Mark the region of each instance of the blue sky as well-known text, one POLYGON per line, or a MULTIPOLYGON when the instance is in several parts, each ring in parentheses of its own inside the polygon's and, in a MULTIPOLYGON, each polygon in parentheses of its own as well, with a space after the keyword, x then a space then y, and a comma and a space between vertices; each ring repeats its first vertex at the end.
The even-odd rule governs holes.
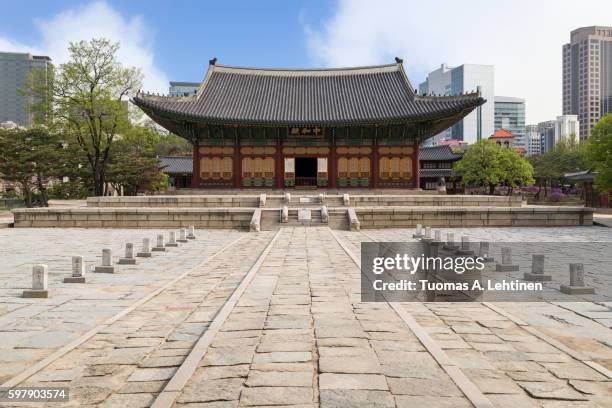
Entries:
MULTIPOLYGON (((289 0, 259 1, 120 1, 105 1, 112 8, 127 18, 139 16, 143 19, 157 66, 173 80, 200 80, 211 57, 216 56, 221 63, 237 65, 301 67, 313 65, 314 61, 309 56, 304 26, 315 25, 330 15, 334 7, 334 1, 310 0, 302 2, 289 0)), ((0 16, 0 37, 12 38, 26 44, 35 44, 41 41, 40 34, 34 29, 36 20, 49 18, 69 9, 77 9, 89 3, 80 1, 27 1, 28 8, 17 2, 3 3, 3 12, 0 16)))
POLYGON ((67 42, 104 36, 122 44, 118 56, 123 65, 140 67, 145 76, 143 89, 167 93, 169 80, 198 81, 203 78, 209 59, 215 55, 222 64, 249 66, 294 67, 371 65, 392 62, 394 56, 401 56, 410 79, 416 86, 431 71, 446 63, 452 66, 468 63, 493 65, 495 70, 495 94, 526 99, 528 123, 550 120, 561 114, 561 47, 569 38, 570 31, 582 26, 611 24, 612 0, 582 0, 579 8, 574 0, 523 0, 501 1, 479 0, 306 0, 233 0, 229 1, 165 0, 23 0, 3 2, 0 17, 0 51, 20 51, 51 56, 56 64, 67 61, 67 42))

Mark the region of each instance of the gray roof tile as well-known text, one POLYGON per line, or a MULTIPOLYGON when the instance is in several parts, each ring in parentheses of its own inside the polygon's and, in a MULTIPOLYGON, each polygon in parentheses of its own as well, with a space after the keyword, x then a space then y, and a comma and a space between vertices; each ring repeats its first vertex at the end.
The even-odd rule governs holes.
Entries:
POLYGON ((169 97, 140 93, 132 100, 147 113, 171 115, 194 121, 236 123, 303 125, 313 124, 322 125, 396 122, 445 118, 455 115, 462 117, 486 101, 477 93, 441 97, 417 95, 405 74, 401 63, 368 67, 336 69, 315 69, 301 70, 244 68, 210 64, 207 74, 196 95, 187 97, 169 97))

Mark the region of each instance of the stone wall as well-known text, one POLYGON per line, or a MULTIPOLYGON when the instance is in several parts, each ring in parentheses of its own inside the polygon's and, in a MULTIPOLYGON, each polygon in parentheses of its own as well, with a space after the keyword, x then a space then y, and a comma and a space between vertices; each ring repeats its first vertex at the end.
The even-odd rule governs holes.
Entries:
MULTIPOLYGON (((87 207, 97 208, 114 207, 180 208, 245 207, 253 208, 260 207, 260 195, 198 195, 186 196, 141 196, 119 197, 91 197, 87 199, 87 207)), ((349 193, 351 207, 406 206, 424 206, 443 207, 454 206, 463 207, 472 206, 521 207, 521 197, 461 195, 354 195, 349 193)), ((301 194, 292 192, 292 207, 323 205, 318 200, 318 194, 301 194), (308 200, 313 200, 310 204, 308 200)), ((267 195, 266 207, 275 208, 286 204, 283 195, 267 195)), ((333 195, 327 194, 324 199, 324 203, 329 207, 344 206, 341 195, 333 195)))
POLYGON ((474 206, 489 207, 493 206, 498 207, 519 207, 523 204, 521 197, 513 196, 493 196, 471 195, 350 195, 350 206, 357 207, 366 207, 389 206, 399 207, 404 206, 430 206, 434 207, 447 206, 463 207, 474 206))
POLYGON ((192 225, 198 228, 213 228, 248 229, 254 209, 240 208, 219 208, 211 209, 173 208, 169 209, 155 208, 82 208, 71 209, 38 208, 34 209, 14 209, 15 227, 72 227, 95 228, 170 228, 185 227, 192 225))
POLYGON ((593 226, 593 214, 592 209, 580 207, 530 207, 514 208, 492 207, 436 208, 382 208, 355 208, 362 228, 391 228, 414 227, 418 224, 433 227, 499 227, 522 226, 526 227, 547 226, 593 226))
POLYGON ((89 197, 87 200, 87 207, 147 207, 170 208, 209 208, 213 207, 217 208, 240 207, 259 207, 259 195, 242 195, 238 196, 224 195, 209 195, 207 196, 134 196, 112 197, 89 197))

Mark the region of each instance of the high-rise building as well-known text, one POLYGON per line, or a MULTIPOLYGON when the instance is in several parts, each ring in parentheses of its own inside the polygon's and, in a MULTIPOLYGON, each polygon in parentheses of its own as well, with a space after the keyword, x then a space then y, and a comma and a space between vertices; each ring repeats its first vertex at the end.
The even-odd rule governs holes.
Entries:
POLYGON ((577 115, 580 122, 580 140, 588 137, 594 124, 605 114, 612 111, 612 27, 593 26, 574 29, 570 35, 570 43, 563 44, 563 89, 563 115, 577 115))
POLYGON ((200 82, 185 82, 171 81, 169 89, 169 96, 189 96, 195 94, 200 85, 200 82))
POLYGON ((533 156, 542 154, 541 145, 541 137, 538 125, 527 125, 525 129, 526 149, 526 156, 533 156))
POLYGON ((556 121, 552 120, 538 123, 538 130, 540 134, 541 144, 541 155, 547 152, 553 148, 555 144, 555 133, 556 121))
POLYGON ((443 132, 433 137, 430 143, 436 142, 445 139, 452 139, 465 141, 469 143, 473 143, 484 138, 488 138, 494 131, 494 67, 489 65, 465 64, 454 68, 443 63, 440 68, 429 73, 425 81, 419 85, 419 93, 424 94, 447 95, 457 95, 479 89, 482 97, 488 101, 454 125, 443 132))
POLYGON ((559 142, 559 141, 564 139, 568 139, 572 137, 578 138, 580 127, 577 115, 562 115, 557 117, 555 124, 555 143, 559 142))
POLYGON ((36 56, 26 53, 0 52, 0 123, 10 121, 23 126, 31 125, 33 120, 33 115, 29 110, 29 106, 32 102, 31 97, 24 94, 25 88, 31 72, 36 69, 40 69, 44 75, 49 75, 52 68, 51 59, 46 56, 36 56))
POLYGON ((519 148, 523 148, 527 151, 527 141, 525 135, 525 100, 519 98, 500 96, 495 96, 494 103, 495 130, 504 129, 511 132, 513 136, 513 146, 519 148))

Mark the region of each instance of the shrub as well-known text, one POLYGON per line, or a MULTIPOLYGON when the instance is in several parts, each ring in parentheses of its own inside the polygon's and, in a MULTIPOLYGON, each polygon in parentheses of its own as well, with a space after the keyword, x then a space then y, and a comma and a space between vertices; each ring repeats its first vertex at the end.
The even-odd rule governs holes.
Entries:
POLYGON ((558 188, 557 190, 550 193, 548 197, 550 201, 557 202, 561 201, 562 200, 566 197, 566 195, 562 193, 558 188))

